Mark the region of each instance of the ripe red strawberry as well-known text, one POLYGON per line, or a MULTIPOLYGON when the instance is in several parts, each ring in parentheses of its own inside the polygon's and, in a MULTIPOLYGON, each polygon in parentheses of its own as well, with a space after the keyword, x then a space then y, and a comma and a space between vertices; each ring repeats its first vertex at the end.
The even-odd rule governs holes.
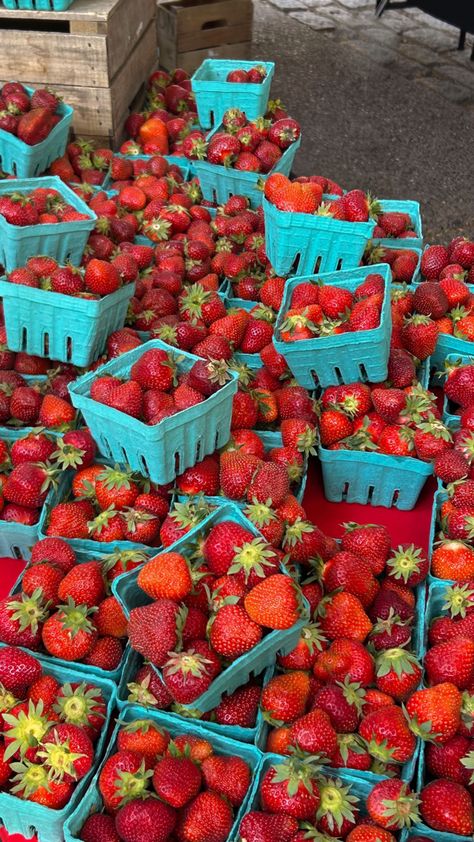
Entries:
POLYGON ((250 650, 260 642, 262 635, 262 631, 259 625, 250 618, 245 610, 240 605, 224 605, 217 612, 213 620, 209 635, 209 639, 213 649, 220 655, 230 660, 234 660, 250 650))
POLYGON ((322 600, 318 608, 322 630, 329 639, 334 639, 343 637, 358 641, 363 642, 373 627, 359 599, 351 594, 343 592, 337 592, 322 600))
POLYGON ((468 737, 461 735, 456 735, 447 742, 441 745, 434 743, 427 743, 425 749, 426 766, 428 771, 432 777, 441 778, 446 778, 468 787, 470 778, 470 770, 463 764, 463 760, 470 752, 471 742, 468 737))
POLYGON ((359 732, 362 738, 367 742, 369 753, 376 759, 384 763, 394 761, 398 763, 405 763, 412 757, 416 747, 416 739, 410 730, 402 709, 395 705, 390 705, 373 711, 363 718, 359 727, 359 732))
POLYGON ((170 657, 163 666, 163 678, 166 686, 176 702, 180 704, 189 704, 206 691, 221 668, 219 659, 205 641, 194 641, 191 647, 178 653, 174 652, 168 653, 170 657))
POLYGON ((98 780, 98 787, 107 810, 116 811, 130 799, 131 793, 137 798, 146 796, 144 791, 148 790, 151 773, 146 774, 143 762, 138 754, 128 751, 120 751, 111 755, 105 762, 101 770, 98 780))
POLYGON ((330 761, 336 752, 337 748, 337 735, 330 718, 327 712, 317 707, 296 721, 291 728, 289 738, 292 745, 297 746, 303 751, 313 755, 320 755, 326 758, 330 761))
POLYGON ((281 504, 289 492, 290 486, 288 472, 284 466, 273 462, 268 462, 258 466, 247 491, 247 498, 248 502, 256 501, 265 504, 267 500, 272 502, 269 504, 276 507, 281 504))
POLYGON ((436 742, 445 743, 457 732, 460 722, 461 703, 462 699, 460 691, 451 682, 445 682, 432 687, 416 691, 408 700, 406 707, 411 720, 411 727, 414 732, 425 738, 436 735, 436 742))
POLYGON ((94 758, 94 749, 90 739, 82 728, 71 724, 62 723, 53 726, 42 739, 41 748, 37 755, 46 768, 54 778, 56 774, 61 780, 70 781, 77 781, 84 777, 91 768, 94 758))
POLYGON ((211 790, 199 792, 194 800, 187 805, 179 816, 177 826, 177 832, 178 838, 189 841, 202 839, 207 837, 218 842, 225 842, 229 835, 233 822, 233 815, 232 808, 224 798, 211 790))
POLYGON ((89 612, 86 606, 75 604, 73 600, 68 600, 67 605, 61 606, 45 622, 42 631, 42 637, 43 643, 49 654, 70 661, 80 660, 88 655, 97 640, 97 632, 89 616, 89 612))
POLYGON ((214 711, 215 722, 224 725, 237 725, 244 728, 252 728, 256 720, 261 693, 261 687, 255 683, 251 683, 239 688, 229 695, 224 697, 214 711))
POLYGON ((145 352, 133 366, 130 373, 130 377, 135 380, 145 389, 155 388, 164 391, 168 391, 173 384, 174 368, 172 363, 166 352, 160 349, 152 349, 145 352))
POLYGON ((175 809, 179 809, 183 807, 197 795, 201 788, 202 782, 202 776, 199 767, 188 757, 177 757, 172 756, 160 758, 154 769, 152 781, 154 789, 161 800, 175 809))
POLYGON ((422 255, 421 266, 422 275, 428 280, 437 280, 441 272, 450 262, 450 256, 447 249, 441 245, 429 246, 422 255))
POLYGON ((249 615, 255 622, 268 628, 277 629, 289 628, 298 621, 300 614, 298 599, 298 592, 291 578, 283 574, 277 574, 268 577, 252 588, 246 596, 244 600, 245 609, 249 615))
POLYGON ((121 278, 118 270, 114 265, 104 260, 100 260, 93 258, 87 264, 84 277, 86 288, 93 293, 101 296, 105 296, 118 290, 121 284, 121 278))
POLYGON ((310 691, 310 680, 308 674, 303 671, 295 671, 284 674, 278 674, 272 678, 262 691, 261 706, 267 717, 275 722, 291 723, 299 717, 304 715, 310 691))
POLYGON ((27 688, 40 678, 42 674, 42 668, 40 663, 30 654, 12 646, 7 646, 0 649, 0 681, 5 690, 19 698, 23 698, 26 694, 27 688))
POLYGON ((240 825, 240 837, 251 842, 270 842, 273 840, 278 840, 278 842, 294 842, 299 826, 297 821, 294 817, 280 813, 265 813, 252 810, 244 816, 240 825))
POLYGON ((438 328, 435 322, 427 316, 419 315, 415 314, 406 320, 401 334, 404 347, 418 359, 423 360, 432 355, 435 349, 438 337, 438 328))
POLYGON ((49 563, 45 562, 31 566, 26 569, 22 579, 22 589, 25 594, 32 596, 36 589, 40 589, 43 600, 55 604, 58 602, 58 588, 61 581, 64 577, 64 572, 49 563))
POLYGON ((178 604, 170 600, 158 600, 150 604, 132 609, 129 619, 128 628, 129 641, 131 646, 153 664, 157 666, 162 666, 167 662, 168 653, 176 647, 178 638, 176 622, 179 608, 178 604))
POLYGON ((228 800, 234 808, 238 808, 243 801, 251 783, 251 775, 249 767, 241 757, 227 757, 214 754, 204 760, 201 767, 204 780, 208 788, 216 792, 228 800))
POLYGON ((420 682, 422 674, 422 668, 417 658, 411 653, 400 647, 396 647, 380 652, 376 658, 376 685, 378 689, 390 695, 399 702, 406 699, 408 695, 416 689, 420 682))
POLYGON ((40 649, 42 627, 47 615, 41 592, 37 591, 30 597, 25 594, 19 594, 17 598, 13 597, 7 597, 0 601, 0 640, 4 643, 11 645, 20 646, 35 650, 40 649))
POLYGON ((98 605, 101 600, 105 597, 105 590, 101 566, 98 561, 91 561, 75 567, 63 577, 58 590, 58 596, 61 601, 65 602, 69 599, 73 599, 77 604, 86 605, 90 607, 98 605))
POLYGON ((425 659, 425 667, 429 684, 440 684, 444 682, 450 682, 461 690, 467 689, 471 686, 474 673, 474 641, 467 638, 460 637, 432 646, 427 653, 425 659))
POLYGON ((320 800, 318 785, 312 774, 311 766, 305 765, 296 759, 284 759, 281 764, 270 766, 262 778, 260 794, 262 808, 267 812, 280 813, 285 813, 299 820, 311 820, 319 806, 320 800))
POLYGON ((102 842, 120 842, 120 839, 115 828, 115 821, 113 817, 104 813, 93 813, 87 818, 80 831, 81 839, 85 842, 98 842, 99 839, 102 842))
POLYGON ((474 831, 474 811, 471 797, 468 791, 462 785, 446 779, 440 779, 429 782, 420 792, 420 812, 425 823, 436 830, 446 833, 454 833, 469 837, 474 831))

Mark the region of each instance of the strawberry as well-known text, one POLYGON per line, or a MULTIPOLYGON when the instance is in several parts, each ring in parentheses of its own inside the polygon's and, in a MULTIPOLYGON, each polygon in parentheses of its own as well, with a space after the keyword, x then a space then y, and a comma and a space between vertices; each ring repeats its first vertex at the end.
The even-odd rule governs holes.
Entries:
POLYGON ((40 647, 43 623, 47 616, 47 610, 42 598, 42 593, 38 590, 30 596, 23 593, 18 595, 18 600, 14 596, 7 597, 0 601, 0 640, 4 643, 11 645, 17 645, 36 650, 40 647))
POLYGON ((42 739, 41 749, 37 756, 53 778, 57 777, 61 780, 70 781, 77 781, 84 777, 91 768, 94 758, 94 749, 91 741, 83 729, 75 725, 62 723, 54 725, 42 739))
POLYGON ((217 723, 224 725, 237 725, 244 728, 252 728, 256 720, 261 693, 261 687, 256 684, 251 683, 239 688, 229 695, 225 696, 214 710, 214 716, 217 723))
POLYGON ((27 761, 15 764, 16 773, 12 780, 11 792, 18 797, 56 810, 61 809, 67 804, 72 795, 74 787, 72 782, 51 781, 46 768, 38 764, 27 761))
POLYGON ((171 756, 160 759, 154 770, 152 782, 156 793, 164 802, 176 809, 182 808, 197 795, 201 788, 202 778, 200 770, 194 762, 188 757, 177 757, 171 756))
POLYGON ((313 668, 314 676, 319 680, 325 683, 329 681, 344 681, 346 677, 352 682, 360 683, 364 688, 374 683, 375 675, 373 658, 362 644, 357 641, 344 638, 334 640, 327 649, 319 654, 313 668))
POLYGON ((209 638, 212 648, 220 655, 230 660, 234 660, 250 650, 260 642, 262 635, 262 631, 260 627, 247 613, 241 606, 229 604, 220 608, 213 619, 209 634, 209 638))
POLYGON ((420 813, 425 823, 436 830, 446 833, 454 833, 469 837, 474 831, 474 811, 470 794, 462 785, 446 779, 433 780, 423 788, 420 794, 420 813))
POLYGON ((238 808, 243 801, 251 783, 251 778, 249 766, 242 758, 221 756, 214 754, 204 760, 201 767, 204 781, 207 787, 227 799, 234 808, 238 808))
POLYGON ((44 623, 42 634, 43 643, 49 654, 70 661, 80 660, 89 654, 97 639, 97 632, 89 616, 89 611, 85 605, 76 605, 73 600, 69 598, 67 604, 63 606, 58 606, 57 610, 44 623))
POLYGON ((300 616, 297 593, 294 582, 287 576, 283 574, 276 574, 265 579, 250 590, 244 600, 245 608, 251 619, 260 625, 273 629, 280 629, 289 628, 297 622, 300 616))
POLYGON ((38 588, 41 592, 42 598, 47 602, 52 602, 56 604, 58 600, 58 588, 61 581, 64 577, 64 573, 54 566, 45 562, 28 567, 25 571, 22 581, 22 589, 24 593, 31 597, 38 588))
POLYGON ((280 764, 271 764, 262 778, 260 790, 261 807, 267 812, 284 813, 299 820, 309 820, 313 818, 320 803, 320 796, 318 786, 312 774, 311 766, 292 758, 283 760, 280 764))
POLYGON ((137 582, 139 586, 149 596, 154 599, 169 599, 178 601, 182 599, 191 591, 193 583, 187 560, 179 553, 168 552, 160 554, 146 563, 139 572, 137 582))
POLYGON ((272 842, 272 840, 278 840, 278 842, 294 842, 299 826, 297 821, 294 817, 280 813, 266 813, 253 810, 244 816, 240 825, 240 838, 251 842, 272 842))
POLYGON ((343 682, 329 683, 318 690, 315 696, 315 702, 318 708, 325 711, 329 716, 331 722, 337 733, 350 733, 357 730, 365 696, 365 692, 359 683, 352 682, 346 678, 343 682))
POLYGON ((318 613, 321 619, 321 627, 326 636, 330 639, 341 637, 363 642, 373 627, 358 598, 349 593, 339 592, 323 599, 318 607, 318 613))
POLYGON ((422 255, 421 266, 422 275, 428 280, 437 280, 441 272, 450 262, 450 257, 447 249, 441 245, 429 246, 422 255))
POLYGON ((193 646, 179 653, 171 652, 163 668, 163 678, 166 686, 176 702, 180 704, 190 704, 209 688, 214 678, 221 670, 220 661, 207 644, 196 640, 193 646))
POLYGON ((465 786, 469 785, 470 774, 468 769, 463 764, 463 760, 470 750, 471 742, 466 736, 460 735, 456 735, 447 742, 441 745, 434 743, 427 743, 425 748, 426 766, 428 771, 432 777, 441 778, 447 778, 465 786))
POLYGON ((416 747, 416 739, 410 730, 402 709, 395 705, 390 705, 373 711, 363 718, 359 727, 360 736, 367 742, 368 750, 372 757, 384 763, 390 762, 405 763, 412 757, 416 747))
POLYGON ((29 508, 40 508, 45 501, 49 488, 56 481, 57 471, 44 463, 22 463, 14 467, 7 480, 3 489, 3 495, 7 501, 29 508))
POLYGON ((445 682, 432 687, 418 690, 408 699, 406 707, 411 720, 410 726, 415 733, 426 739, 435 735, 437 743, 445 743, 455 734, 459 726, 460 720, 461 703, 462 699, 460 691, 451 682, 445 682))
POLYGON ((65 602, 69 599, 73 599, 77 604, 86 605, 90 607, 98 605, 101 600, 105 597, 105 590, 101 567, 99 561, 91 561, 75 567, 63 577, 58 590, 59 600, 65 602))
POLYGON ((0 649, 0 681, 5 690, 18 697, 25 697, 27 688, 40 678, 42 674, 42 668, 39 662, 31 655, 15 647, 7 646, 0 649))
POLYGON ((330 761, 337 749, 337 737, 336 732, 332 725, 329 715, 323 710, 315 707, 313 710, 297 720, 291 727, 289 738, 291 743, 311 755, 319 755, 326 758, 330 761))
POLYGON ((460 637, 432 646, 426 654, 425 659, 426 674, 430 684, 440 684, 444 682, 449 682, 455 685, 460 690, 468 689, 471 685, 474 672, 474 641, 467 638, 460 637))
POLYGON ((199 792, 194 800, 187 804, 178 818, 177 829, 178 838, 186 842, 193 842, 207 837, 215 842, 225 842, 229 835, 233 822, 233 814, 232 809, 228 802, 217 793, 211 790, 199 792))
POLYGON ((156 666, 163 666, 167 660, 168 653, 176 647, 178 640, 177 625, 176 627, 179 605, 171 600, 165 600, 158 600, 148 605, 138 607, 131 610, 128 625, 128 635, 131 647, 156 666))
POLYGON ((160 349, 152 349, 145 352, 133 366, 130 372, 130 377, 145 389, 155 388, 165 392, 170 389, 173 383, 174 369, 166 352, 160 349))
POLYGON ((208 533, 202 548, 202 554, 204 559, 212 572, 217 575, 224 575, 228 572, 230 567, 234 560, 236 553, 244 544, 253 542, 254 534, 244 527, 232 521, 228 520, 219 523, 212 527, 208 533))
POLYGON ((136 753, 141 757, 147 760, 148 763, 153 764, 157 757, 164 754, 170 741, 170 735, 166 730, 157 726, 151 720, 143 719, 136 719, 121 727, 117 735, 117 747, 119 751, 131 751, 136 753))
POLYGON ((144 763, 138 754, 128 751, 119 751, 114 753, 104 762, 98 780, 98 787, 107 810, 115 811, 132 799, 144 798, 149 786, 149 781, 152 774, 151 770, 146 772, 144 763))
POLYGON ((420 663, 414 655, 401 647, 384 650, 376 656, 376 685, 378 689, 390 695, 398 701, 404 700, 419 685, 422 674, 422 669, 420 663))
POLYGON ((115 822, 113 817, 104 813, 93 813, 87 818, 80 831, 81 839, 85 842, 98 842, 99 839, 102 842, 120 842, 120 839, 115 828, 115 822))
POLYGON ((127 688, 129 692, 128 701, 132 703, 137 703, 146 707, 155 707, 159 709, 166 709, 171 706, 173 700, 161 679, 151 665, 144 665, 137 670, 133 681, 127 684, 127 688))
POLYGON ((373 600, 378 590, 378 584, 374 578, 369 563, 346 551, 341 551, 333 556, 326 564, 323 573, 323 578, 327 593, 341 587, 358 598, 364 607, 368 607, 373 600))
POLYGON ((262 691, 261 704, 266 718, 274 722, 290 723, 304 714, 310 690, 310 682, 307 673, 300 671, 295 671, 273 677, 262 691))

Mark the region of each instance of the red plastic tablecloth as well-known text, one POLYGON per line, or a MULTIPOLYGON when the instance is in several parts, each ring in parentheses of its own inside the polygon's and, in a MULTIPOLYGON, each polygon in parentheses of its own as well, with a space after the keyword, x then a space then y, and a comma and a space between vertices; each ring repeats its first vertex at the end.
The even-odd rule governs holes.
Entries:
MULTIPOLYGON (((324 497, 319 468, 314 462, 309 473, 304 503, 309 518, 319 525, 328 534, 339 538, 343 531, 341 526, 344 522, 353 521, 360 523, 374 523, 385 524, 391 533, 393 545, 412 543, 428 550, 428 543, 433 496, 436 486, 434 480, 428 481, 415 509, 409 512, 402 512, 397 510, 342 503, 329 503, 324 497)), ((24 562, 9 558, 0 558, 0 598, 7 594, 24 566, 24 562)), ((6 833, 4 829, 0 827, 0 839, 4 842, 24 842, 23 837, 6 833)))

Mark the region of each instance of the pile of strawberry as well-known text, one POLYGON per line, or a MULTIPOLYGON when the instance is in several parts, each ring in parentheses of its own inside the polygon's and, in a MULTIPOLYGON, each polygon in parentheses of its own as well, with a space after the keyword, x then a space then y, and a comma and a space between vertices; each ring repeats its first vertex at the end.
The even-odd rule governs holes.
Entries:
POLYGON ((430 282, 423 282, 413 292, 408 289, 396 290, 394 294, 394 305, 392 309, 395 318, 393 322, 392 346, 405 347, 419 359, 423 359, 435 352, 439 337, 444 334, 453 336, 466 341, 474 341, 474 295, 463 281, 452 278, 443 278, 438 283, 430 282))
POLYGON ((135 281, 138 276, 138 267, 133 259, 125 258, 128 266, 124 267, 118 257, 111 262, 94 258, 89 261, 85 269, 77 268, 70 264, 60 266, 54 258, 39 256, 29 258, 24 267, 15 269, 6 277, 9 282, 80 298, 98 299, 117 291, 121 286, 135 281))
POLYGON ((244 113, 237 108, 232 108, 225 112, 220 129, 209 137, 199 130, 194 130, 183 140, 182 149, 185 156, 191 160, 206 160, 212 164, 243 171, 267 174, 277 165, 285 150, 298 140, 301 134, 301 128, 298 122, 286 116, 273 122, 264 118, 249 121, 244 113))
MULTIPOLYGON (((327 765, 381 773, 400 773, 401 765, 413 757, 417 741, 400 707, 420 684, 423 669, 411 647, 415 610, 415 589, 428 575, 429 563, 423 552, 412 545, 391 550, 390 536, 384 526, 363 525, 348 524, 341 540, 316 566, 320 579, 309 576, 300 586, 311 607, 311 622, 303 629, 300 640, 292 652, 277 657, 277 673, 262 690, 261 705, 265 718, 273 727, 267 738, 266 751, 289 755, 295 747, 309 755, 319 755, 327 765)), ((314 570, 314 561, 304 562, 308 572, 314 570)))
MULTIPOLYGON (((308 391, 302 386, 292 385, 293 381, 288 379, 288 370, 284 358, 276 352, 273 342, 261 350, 260 355, 264 365, 261 369, 249 371, 237 367, 240 372, 239 388, 233 400, 231 427, 232 431, 247 429, 282 431, 285 421, 296 419, 303 423, 303 430, 308 423, 312 428, 317 422, 317 404, 308 391)), ((289 446, 294 446, 294 440, 289 446)))
POLYGON ((328 196, 323 201, 324 187, 328 185, 328 180, 320 177, 305 180, 297 179, 291 179, 280 173, 275 173, 265 181, 264 194, 266 199, 280 210, 287 212, 295 212, 313 214, 351 222, 365 222, 372 218, 380 212, 379 203, 363 191, 359 189, 352 190, 342 195, 328 196))
POLYGON ((0 129, 18 137, 22 141, 30 146, 38 144, 45 140, 61 119, 61 115, 57 113, 60 100, 58 96, 48 89, 42 88, 36 89, 31 96, 20 82, 6 82, 0 90, 0 129))
POLYGON ((415 223, 408 213, 397 211, 382 211, 376 217, 376 225, 372 237, 374 239, 384 239, 388 238, 399 239, 408 239, 417 237, 415 230, 415 223))
MULTIPOLYGON (((244 526, 231 520, 224 520, 201 530, 199 542, 201 548, 199 558, 193 563, 193 543, 181 551, 164 551, 146 563, 138 572, 137 585, 153 602, 131 609, 128 625, 128 636, 132 648, 162 671, 164 684, 175 702, 189 705, 208 689, 226 665, 255 648, 269 631, 289 629, 300 619, 302 610, 301 595, 297 585, 289 575, 279 569, 284 554, 244 526)), ((319 544, 325 537, 318 530, 319 544)))
POLYGON ((89 219, 89 215, 81 213, 68 203, 58 191, 52 188, 36 188, 29 192, 21 192, 3 193, 0 197, 0 214, 10 224, 16 226, 28 226, 74 222, 89 219))
POLYGON ((246 796, 252 781, 252 772, 247 762, 238 755, 220 754, 206 738, 178 731, 173 737, 158 720, 134 719, 120 727, 116 736, 115 749, 102 766, 97 783, 103 806, 103 812, 97 812, 88 817, 80 832, 82 842, 95 842, 99 839, 122 842, 134 842, 145 833, 152 842, 166 842, 174 838, 189 842, 203 839, 224 842, 228 839, 238 810, 246 796))
MULTIPOLYGON (((51 361, 32 357, 27 360, 23 359, 28 355, 20 353, 15 354, 7 350, 0 352, 0 363, 3 359, 7 366, 11 358, 15 359, 16 371, 9 368, 0 369, 0 424, 11 429, 38 425, 51 430, 66 430, 72 427, 76 419, 76 412, 71 404, 67 387, 77 376, 77 370, 71 365, 59 365, 57 369, 50 369, 51 361), (35 382, 26 381, 17 368, 40 369, 41 374, 49 372, 48 379, 35 382)), ((4 337, 6 346, 6 333, 4 328, 0 326, 0 338, 4 337)))
MULTIPOLYGON (((410 715, 416 714, 420 732, 424 740, 425 784, 420 793, 420 812, 423 820, 428 826, 444 833, 456 833, 466 837, 474 834, 474 807, 472 792, 474 761, 473 720, 474 699, 473 692, 474 658, 472 579, 447 587, 443 595, 441 615, 429 618, 428 646, 424 661, 426 689, 421 689, 408 700, 407 709, 410 715)), ((446 543, 447 550, 452 548, 446 543)))
POLYGON ((409 785, 398 780, 384 779, 375 784, 366 797, 362 798, 355 779, 329 777, 322 769, 317 758, 302 759, 295 757, 279 761, 267 761, 262 769, 255 808, 246 814, 240 823, 240 838, 246 842, 303 842, 308 839, 354 842, 397 842, 399 829, 410 826, 419 819, 417 800, 409 785))
POLYGON ((110 585, 115 577, 142 564, 147 556, 138 551, 120 552, 81 562, 69 544, 58 538, 46 538, 33 545, 31 559, 23 574, 19 589, 0 601, 0 641, 9 645, 20 646, 70 662, 87 664, 107 671, 115 670, 121 662, 127 634, 127 622, 119 603, 110 593, 110 585))
POLYGON ((1 706, 3 729, 0 744, 0 789, 22 799, 57 810, 62 809, 69 801, 78 782, 90 773, 94 765, 96 745, 103 729, 107 724, 107 701, 99 687, 80 681, 61 683, 30 654, 14 646, 2 646, 0 650, 0 671, 2 691, 1 706))
POLYGON ((256 65, 246 70, 242 68, 237 68, 229 72, 226 78, 226 82, 239 83, 261 84, 267 76, 266 68, 262 65, 256 65))
POLYGON ((444 383, 444 394, 448 402, 448 410, 450 414, 459 415, 459 421, 462 428, 473 429, 474 397, 474 362, 471 357, 465 362, 458 358, 445 363, 446 379, 444 383))
MULTIPOLYGON (((437 529, 431 563, 432 575, 438 578, 462 582, 473 580, 474 574, 474 478, 464 478, 455 481, 447 487, 447 499, 440 503, 437 515, 437 529)), ((462 605, 459 612, 462 616, 463 610, 462 605)))
POLYGON ((126 186, 143 186, 149 194, 149 198, 158 198, 160 186, 156 186, 160 179, 166 178, 182 183, 182 174, 179 167, 168 162, 163 156, 157 155, 145 158, 134 158, 119 157, 114 155, 111 160, 109 170, 111 182, 109 190, 119 190, 126 186), (153 195, 154 190, 157 195, 153 195))
POLYGON ((447 247, 440 245, 429 246, 424 251, 421 262, 421 273, 424 280, 431 281, 440 281, 447 278, 462 281, 474 285, 474 242, 463 236, 458 236, 451 241, 447 247))
POLYGON ((154 667, 140 658, 140 664, 131 677, 131 681, 127 683, 127 701, 131 703, 162 710, 169 710, 180 715, 211 722, 224 726, 235 726, 251 729, 255 728, 260 707, 263 675, 259 675, 236 689, 233 693, 224 696, 218 705, 213 709, 205 713, 176 704, 161 678, 154 667))
POLYGON ((275 544, 274 538, 283 536, 283 525, 272 509, 281 505, 292 491, 297 490, 307 466, 304 458, 315 451, 316 432, 313 426, 297 419, 289 419, 282 422, 282 440, 280 446, 265 448, 263 441, 255 431, 241 428, 233 431, 230 441, 225 447, 189 468, 176 478, 176 486, 179 493, 192 496, 202 494, 209 496, 218 496, 237 501, 250 503, 245 510, 246 516, 257 526, 267 540, 275 544))
POLYGON ((126 467, 110 467, 94 462, 76 471, 73 476, 70 490, 64 500, 52 506, 49 512, 46 531, 49 536, 56 536, 68 539, 87 539, 106 544, 118 541, 130 541, 141 545, 159 546, 160 527, 169 510, 168 489, 155 487, 146 479, 129 471, 126 467))
POLYGON ((379 326, 382 306, 384 298, 385 282, 382 275, 374 273, 367 276, 363 282, 352 292, 335 284, 327 284, 322 281, 309 281, 300 283, 294 288, 288 310, 282 314, 282 321, 280 325, 280 335, 283 342, 293 342, 307 339, 322 338, 343 333, 363 331, 373 329, 379 326))
POLYGON ((79 138, 68 144, 64 155, 52 162, 48 172, 60 178, 72 187, 77 184, 99 186, 103 184, 114 156, 110 149, 101 147, 97 148, 92 140, 79 138))
POLYGON ((363 265, 371 265, 381 263, 386 263, 391 267, 393 281, 399 283, 405 283, 409 284, 414 280, 420 257, 420 253, 413 249, 403 248, 395 248, 377 245, 377 244, 372 245, 370 241, 363 256, 363 265))
POLYGON ((435 461, 441 455, 453 448, 453 439, 451 433, 441 420, 441 415, 437 407, 435 395, 425 389, 419 384, 396 387, 385 384, 374 385, 356 383, 345 385, 327 387, 320 400, 321 412, 319 420, 320 439, 322 447, 332 450, 376 451, 393 456, 412 457, 426 461, 435 461))
POLYGON ((60 471, 75 465, 86 465, 93 461, 96 450, 96 446, 88 431, 69 431, 59 440, 38 428, 33 430, 25 436, 11 442, 0 439, 0 505, 1 519, 34 526, 38 521, 49 491, 57 485, 60 471))
POLYGON ((92 383, 90 390, 91 399, 140 420, 145 424, 152 426, 159 424, 163 420, 204 401, 219 390, 230 377, 224 360, 209 361, 197 360, 189 371, 180 373, 177 360, 165 350, 153 348, 146 351, 132 366, 129 379, 123 379, 105 374, 96 378, 92 383))
POLYGON ((146 101, 142 112, 132 112, 125 121, 124 130, 130 140, 125 141, 119 149, 122 154, 132 155, 143 154, 149 155, 164 154, 181 154, 181 143, 194 126, 199 124, 189 74, 179 67, 171 73, 161 70, 155 71, 148 80, 146 101))

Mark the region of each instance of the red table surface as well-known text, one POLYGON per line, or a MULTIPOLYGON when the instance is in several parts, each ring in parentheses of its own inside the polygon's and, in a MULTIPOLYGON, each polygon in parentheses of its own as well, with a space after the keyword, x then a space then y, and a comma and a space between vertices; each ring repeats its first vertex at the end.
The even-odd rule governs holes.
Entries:
MULTIPOLYGON (((349 521, 360 523, 376 523, 386 525, 392 537, 392 544, 396 546, 407 543, 413 543, 427 551, 428 547, 432 502, 436 484, 434 480, 428 481, 414 510, 407 512, 385 508, 343 503, 331 503, 325 500, 319 466, 313 461, 309 472, 304 502, 309 519, 313 520, 324 532, 335 537, 340 537, 343 531, 342 524, 349 521)), ((0 597, 6 596, 26 563, 12 558, 0 558, 0 597)), ((10 835, 0 827, 0 839, 4 842, 23 842, 23 837, 16 835, 10 835)))

